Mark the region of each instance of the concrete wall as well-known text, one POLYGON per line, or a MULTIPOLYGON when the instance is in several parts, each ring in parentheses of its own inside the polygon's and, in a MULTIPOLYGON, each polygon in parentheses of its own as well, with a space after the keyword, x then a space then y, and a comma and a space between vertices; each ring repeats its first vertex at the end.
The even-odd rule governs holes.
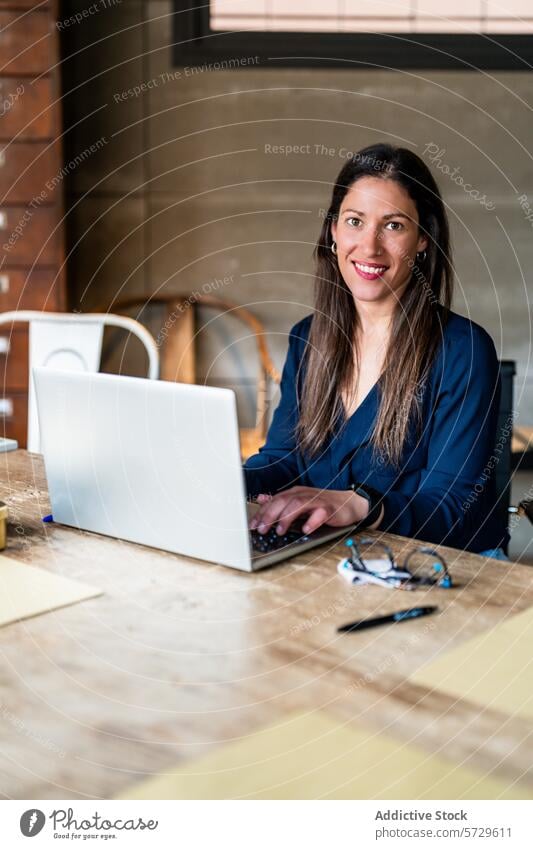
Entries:
MULTIPOLYGON (((127 0, 63 30, 64 64, 67 159, 86 154, 73 170, 69 185, 70 286, 73 306, 87 311, 127 293, 147 296, 155 292, 188 294, 228 277, 230 283, 214 287, 220 295, 250 306, 269 329, 269 346, 279 367, 284 360, 287 330, 311 307, 313 270, 311 253, 321 225, 321 210, 328 205, 331 187, 347 152, 381 139, 402 144, 424 156, 439 182, 448 206, 454 239, 458 285, 455 308, 485 326, 492 335, 500 356, 517 360, 516 401, 521 423, 533 423, 533 382, 527 366, 531 347, 531 268, 533 264, 533 223, 518 199, 525 194, 533 208, 533 169, 529 149, 533 127, 532 75, 524 72, 410 72, 259 68, 177 75, 171 61, 170 2, 127 0), (269 151, 268 145, 301 145, 301 152, 286 155, 269 151), (126 91, 150 81, 150 88, 137 97, 126 91), (472 197, 456 181, 459 173, 469 185, 472 197), (106 141, 95 153, 86 150, 100 138, 106 141)), ((199 336, 200 371, 209 381, 237 386, 242 417, 251 417, 256 358, 250 340, 234 341, 240 328, 224 319, 199 336)), ((86 4, 68 3, 70 13, 86 4)))

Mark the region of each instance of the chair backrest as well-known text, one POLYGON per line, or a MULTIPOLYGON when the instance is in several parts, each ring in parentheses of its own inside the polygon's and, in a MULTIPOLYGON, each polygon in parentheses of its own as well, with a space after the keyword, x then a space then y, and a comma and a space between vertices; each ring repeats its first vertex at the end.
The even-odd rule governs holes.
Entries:
POLYGON ((516 365, 514 361, 503 359, 500 363, 501 388, 500 406, 498 416, 497 433, 495 445, 498 449, 497 462, 494 475, 497 500, 497 514, 503 524, 507 527, 509 520, 510 494, 511 488, 511 445, 513 425, 513 385, 516 372, 516 365))
POLYGON ((136 336, 143 344, 148 356, 148 378, 157 380, 159 373, 159 355, 157 346, 152 336, 140 323, 129 317, 104 313, 100 314, 85 314, 53 313, 20 310, 0 313, 0 324, 11 324, 15 322, 29 322, 29 365, 28 426, 27 447, 29 451, 40 452, 40 438, 34 387, 31 370, 35 366, 49 366, 59 369, 97 372, 99 368, 104 327, 111 326, 120 327, 136 336))

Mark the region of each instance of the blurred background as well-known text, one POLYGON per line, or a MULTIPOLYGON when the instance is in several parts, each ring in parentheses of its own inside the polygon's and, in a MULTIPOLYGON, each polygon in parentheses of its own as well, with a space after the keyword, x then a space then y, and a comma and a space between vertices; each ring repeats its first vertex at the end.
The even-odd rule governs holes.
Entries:
MULTIPOLYGON (((202 4, 162 0, 82 0, 59 4, 0 0, 1 27, 15 45, 3 65, 4 116, 0 132, 9 163, 31 161, 25 185, 10 193, 0 184, 4 213, 3 309, 12 308, 14 286, 19 285, 18 307, 119 312, 141 319, 162 346, 176 325, 189 323, 164 376, 235 388, 242 426, 253 427, 257 412, 258 360, 256 332, 266 341, 272 374, 267 381, 267 419, 279 393, 274 373, 283 367, 289 328, 312 309, 314 247, 337 175, 350 153, 379 140, 410 147, 426 161, 442 190, 451 222, 457 277, 455 309, 483 325, 492 336, 500 358, 516 363, 514 390, 515 461, 514 498, 525 496, 533 483, 528 447, 533 425, 533 381, 530 361, 533 246, 533 89, 531 76, 533 11, 529 0, 427 2, 223 0, 202 4), (234 311, 200 302, 206 295, 245 307, 257 324, 244 323, 234 311), (31 213, 20 239, 8 243, 28 208, 31 213), (32 274, 31 299, 26 284, 32 274)), ((105 339, 102 368, 144 374, 143 351, 112 334, 105 339)), ((522 522, 513 535, 513 547, 522 554, 532 535, 522 522)), ((7 386, 23 409, 25 387, 21 378, 7 386)))

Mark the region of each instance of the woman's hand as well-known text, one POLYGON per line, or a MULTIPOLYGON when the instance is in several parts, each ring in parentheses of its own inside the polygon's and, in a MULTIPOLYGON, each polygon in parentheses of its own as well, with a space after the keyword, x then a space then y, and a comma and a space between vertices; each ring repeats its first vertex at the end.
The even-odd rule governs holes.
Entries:
MULTIPOLYGON (((326 490, 310 487, 296 486, 273 496, 263 494, 257 495, 257 502, 260 506, 250 523, 250 529, 256 529, 262 534, 267 533, 275 523, 277 533, 281 535, 285 533, 288 527, 302 514, 309 514, 303 526, 303 533, 311 533, 324 524, 337 527, 353 524, 363 520, 368 514, 369 505, 367 500, 351 490, 346 491, 326 490)), ((379 525, 380 518, 373 527, 379 525)))

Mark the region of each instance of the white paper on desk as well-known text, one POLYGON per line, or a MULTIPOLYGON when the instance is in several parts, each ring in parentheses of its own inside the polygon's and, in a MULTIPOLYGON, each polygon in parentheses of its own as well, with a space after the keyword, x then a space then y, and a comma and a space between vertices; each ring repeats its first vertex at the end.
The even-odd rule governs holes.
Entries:
POLYGON ((0 554, 0 626, 31 617, 102 594, 102 590, 74 580, 55 574, 44 569, 33 567, 0 554))

